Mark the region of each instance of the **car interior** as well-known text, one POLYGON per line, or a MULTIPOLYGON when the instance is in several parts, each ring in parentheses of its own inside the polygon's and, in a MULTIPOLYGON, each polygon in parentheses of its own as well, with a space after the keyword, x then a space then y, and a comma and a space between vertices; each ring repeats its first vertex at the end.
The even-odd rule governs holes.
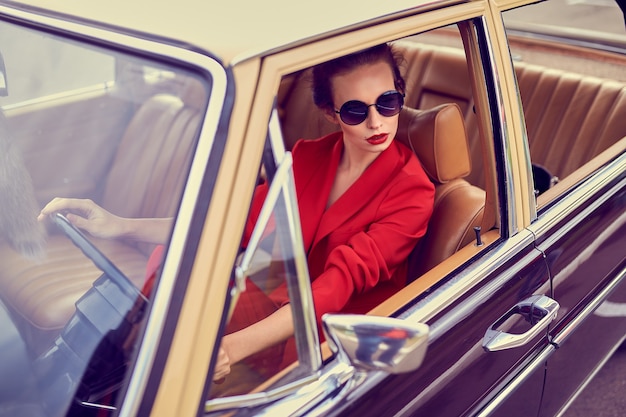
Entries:
MULTIPOLYGON (((468 65, 458 30, 452 26, 393 42, 404 58, 404 74, 407 85, 405 106, 401 113, 396 137, 415 152, 436 189, 434 210, 427 233, 420 241, 411 256, 408 284, 416 280, 466 246, 475 246, 481 232, 498 229, 496 207, 486 210, 487 205, 485 165, 468 65)), ((591 169, 588 162, 612 146, 623 149, 626 125, 620 115, 626 105, 626 84, 615 80, 550 68, 516 60, 514 64, 524 107, 534 175, 549 173, 548 186, 539 191, 539 178, 535 179, 535 194, 541 198, 546 189, 558 186, 557 191, 563 193, 564 187, 558 185, 558 178, 566 178, 576 171, 591 169), (567 150, 571 147, 577 148, 573 156, 567 150)), ((291 148, 297 140, 318 138, 337 129, 315 107, 310 94, 310 69, 282 77, 277 103, 286 150, 291 148)), ((212 389, 212 397, 249 392, 249 387, 232 383, 212 389)), ((248 366, 235 367, 246 377, 235 377, 235 381, 263 380, 248 366)), ((545 42, 524 40, 524 47, 532 50, 545 42)), ((428 281, 435 284, 441 277, 428 281)))
MULTIPOLYGON (((133 106, 134 101, 107 91, 85 96, 79 101, 46 102, 22 108, 4 109, 12 131, 22 142, 21 146, 35 186, 38 200, 43 204, 58 195, 92 198, 112 213, 128 217, 166 217, 175 215, 181 193, 200 127, 203 108, 204 87, 192 83, 172 92, 160 87, 138 109, 133 106), (42 135, 41 126, 53 126, 59 118, 73 123, 44 133, 54 135, 57 145, 49 152, 68 153, 60 173, 45 171, 51 167, 39 158, 49 158, 49 153, 37 152, 42 135), (98 107, 101 138, 82 143, 79 139, 83 133, 74 127, 86 108, 98 107), (106 154, 107 147, 93 146, 101 140, 118 142, 115 154, 106 154), (72 178, 82 178, 80 183, 71 182, 72 178), (70 155, 84 155, 79 161, 70 155)), ((413 281, 477 239, 475 227, 485 232, 498 227, 497 207, 486 207, 484 160, 470 76, 458 29, 447 27, 394 42, 404 58, 407 92, 397 137, 415 152, 436 187, 435 209, 427 234, 415 250, 409 282, 413 281)), ((514 65, 524 108, 531 159, 562 181, 555 186, 556 193, 564 191, 564 179, 612 146, 625 147, 626 82, 515 60, 514 65)), ((74 312, 74 304, 102 273, 64 236, 52 230, 49 236, 47 258, 36 263, 18 256, 8 244, 0 241, 0 292, 12 310, 28 345, 36 356, 49 345, 74 312)), ((296 140, 318 138, 334 129, 317 110, 311 100, 307 70, 282 77, 277 103, 286 149, 291 149, 296 140)), ((146 262, 154 246, 92 238, 96 244, 139 288, 143 284, 146 262)), ((549 41, 524 39, 525 48, 550 52, 549 41)), ((595 51, 594 58, 610 55, 595 51)))

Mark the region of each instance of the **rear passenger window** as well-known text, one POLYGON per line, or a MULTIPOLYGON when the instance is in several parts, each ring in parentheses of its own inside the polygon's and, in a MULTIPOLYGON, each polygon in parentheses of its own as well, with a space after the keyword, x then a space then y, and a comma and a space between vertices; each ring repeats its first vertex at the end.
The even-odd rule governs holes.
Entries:
POLYGON ((512 58, 524 111, 530 155, 533 166, 535 192, 540 207, 554 197, 570 189, 626 148, 626 80, 624 48, 626 42, 623 17, 616 3, 608 2, 602 7, 585 2, 573 2, 564 6, 553 1, 548 1, 504 12, 503 16, 511 49, 512 58), (557 14, 565 17, 561 22, 547 21, 541 16, 555 16, 554 8, 560 8, 557 14), (584 43, 580 41, 574 43, 570 38, 570 33, 575 33, 578 39, 589 39, 584 43), (544 35, 527 36, 525 31, 531 28, 544 35), (575 17, 592 14, 598 19, 579 19, 575 17), (588 22, 603 22, 593 28, 588 22))

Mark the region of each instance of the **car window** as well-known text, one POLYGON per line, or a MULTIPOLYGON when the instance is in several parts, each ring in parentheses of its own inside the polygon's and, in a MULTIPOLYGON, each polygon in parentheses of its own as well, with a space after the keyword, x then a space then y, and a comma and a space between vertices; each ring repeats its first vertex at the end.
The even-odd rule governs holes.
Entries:
POLYGON ((622 116, 626 107, 626 84, 624 51, 623 46, 626 39, 623 16, 615 2, 566 2, 552 0, 507 11, 503 14, 526 122, 526 129, 533 168, 536 195, 540 206, 574 187, 601 165, 625 149, 622 139, 626 134, 626 125, 622 116), (541 16, 551 16, 549 22, 541 16))
POLYGON ((107 414, 115 409, 118 393, 133 360, 150 307, 164 254, 181 206, 181 202, 212 88, 211 77, 175 64, 139 57, 123 51, 124 46, 110 49, 82 40, 79 33, 69 39, 26 26, 18 26, 2 21, 0 25, 3 95, 0 99, 0 260, 0 297, 1 327, 8 330, 1 346, 7 354, 0 361, 3 377, 15 376, 14 394, 3 392, 3 405, 35 415, 62 415, 80 404, 107 414), (89 210, 72 204, 95 204, 113 215, 128 218, 157 218, 166 220, 158 239, 147 240, 80 229, 79 217, 89 218, 89 210), (57 197, 71 203, 38 220, 39 212, 57 197))
MULTIPOLYGON (((486 154, 481 145, 482 140, 492 141, 493 132, 484 133, 478 122, 470 70, 459 28, 471 22, 463 22, 459 25, 453 25, 392 41, 394 48, 402 56, 401 70, 406 81, 406 97, 396 140, 417 155, 435 188, 444 194, 449 192, 458 197, 438 203, 425 236, 410 253, 406 284, 414 283, 413 288, 404 290, 415 298, 427 286, 445 279, 446 275, 433 270, 454 256, 453 264, 460 265, 486 248, 481 233, 492 232, 488 242, 493 243, 499 235, 499 220, 495 206, 485 211, 487 197, 486 184, 493 184, 493 155, 485 162, 486 154), (435 141, 441 149, 441 153, 432 158, 428 151, 435 141), (445 134, 435 137, 434 132, 445 125, 445 134), (442 121, 437 129, 431 124, 437 119, 442 121), (446 157, 456 159, 453 164, 448 163, 446 157)), ((240 284, 231 299, 231 305, 223 334, 228 335, 275 312, 285 303, 291 301, 285 293, 291 287, 290 298, 295 293, 310 297, 310 281, 307 264, 298 269, 289 268, 289 250, 306 256, 301 239, 278 239, 281 228, 301 227, 286 215, 287 211, 297 212, 298 201, 288 199, 282 195, 269 199, 270 191, 281 177, 272 178, 272 161, 281 161, 281 152, 268 154, 282 148, 289 154, 297 142, 316 139, 337 131, 338 127, 329 121, 313 103, 311 90, 312 68, 308 67, 282 76, 275 105, 280 124, 278 131, 282 143, 271 146, 268 138, 263 164, 259 169, 259 178, 242 243, 242 252, 233 268, 240 284), (296 282, 285 285, 285 280, 298 277, 301 287, 295 290, 296 282)), ((211 381, 205 410, 215 412, 228 407, 246 407, 268 401, 279 387, 291 382, 317 378, 315 367, 301 367, 311 361, 298 352, 294 357, 294 341, 289 340, 233 365, 229 376, 211 381), (265 397, 254 396, 259 391, 269 394, 265 397), (292 367, 296 359, 300 368, 292 367)), ((313 316, 312 304, 304 303, 299 307, 294 305, 293 312, 313 316)), ((308 329, 295 322, 296 339, 306 340, 308 329)), ((325 351, 314 339, 314 343, 312 356, 325 351)), ((312 328, 319 329, 319 323, 312 328)))
MULTIPOLYGON (((272 380, 272 390, 277 389, 299 377, 311 375, 320 363, 320 355, 314 313, 309 307, 311 303, 308 274, 300 231, 300 225, 293 178, 291 154, 284 152, 280 131, 274 130, 268 137, 265 157, 259 171, 259 178, 241 246, 241 251, 236 264, 226 327, 223 334, 227 336, 254 324, 275 313, 284 305, 291 309, 295 334, 282 342, 270 346, 232 365, 227 377, 216 381, 211 385, 206 412, 231 406, 213 402, 211 399, 248 393, 262 384, 267 384, 272 380), (287 367, 291 368, 289 374, 281 378, 276 376, 287 367)), ((246 343, 259 343, 258 339, 246 343)))
POLYGON ((59 42, 44 34, 13 25, 1 25, 0 30, 0 37, 6 40, 2 46, 2 54, 6 62, 6 71, 11 81, 11 94, 0 99, 2 105, 21 102, 57 93, 65 92, 98 85, 102 88, 106 84, 115 80, 115 58, 99 53, 87 47, 69 43, 59 42), (19 39, 20 43, 8 41, 13 39, 19 39), (67 69, 73 67, 73 72, 67 69))

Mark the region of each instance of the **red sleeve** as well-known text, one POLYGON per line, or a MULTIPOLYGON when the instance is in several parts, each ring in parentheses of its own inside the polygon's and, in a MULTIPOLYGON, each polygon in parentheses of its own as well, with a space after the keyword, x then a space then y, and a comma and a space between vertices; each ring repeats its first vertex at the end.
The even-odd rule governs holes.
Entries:
POLYGON ((250 210, 244 231, 243 239, 241 244, 242 248, 246 248, 248 244, 262 208, 269 189, 267 182, 265 182, 257 186, 254 193, 252 202, 250 210))
MULTIPOLYGON (((249 216, 245 227, 242 245, 243 248, 247 247, 250 238, 253 231, 268 191, 268 187, 266 183, 262 183, 256 187, 252 202, 249 216)), ((163 255, 164 247, 163 245, 158 245, 152 252, 147 264, 146 269, 144 284, 142 288, 142 292, 146 297, 150 296, 156 277, 156 273, 161 264, 163 255)))
POLYGON ((360 294, 375 287, 380 282, 391 280, 399 266, 406 264, 409 255, 419 239, 425 234, 428 222, 432 213, 434 196, 434 186, 423 176, 409 176, 391 187, 378 210, 380 220, 372 224, 367 231, 358 232, 348 239, 347 243, 334 248, 328 256, 323 273, 311 283, 317 320, 321 322, 321 316, 328 312, 339 312, 344 308, 353 294, 360 294))
POLYGON ((156 278, 156 274, 161 264, 164 250, 164 245, 157 245, 151 254, 147 263, 146 268, 145 279, 144 284, 141 290, 142 294, 147 297, 150 297, 154 284, 156 278))

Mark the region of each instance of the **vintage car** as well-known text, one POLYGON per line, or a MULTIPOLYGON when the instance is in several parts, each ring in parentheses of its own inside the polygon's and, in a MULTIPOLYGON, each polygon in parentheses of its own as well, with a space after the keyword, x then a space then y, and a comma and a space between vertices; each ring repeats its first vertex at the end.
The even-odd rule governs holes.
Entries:
MULTIPOLYGON (((535 4, 528 0, 266 1, 167 1, 0 0, 0 416, 99 416, 286 415, 551 416, 561 414, 626 337, 626 318, 609 312, 626 303, 626 38, 624 34, 550 24, 574 5, 561 0, 535 4), (435 207, 426 234, 411 252, 406 284, 369 311, 335 311, 316 320, 298 204, 311 204, 318 196, 299 201, 295 193, 291 151, 295 141, 317 138, 334 130, 311 100, 310 73, 314 65, 382 43, 390 43, 402 54, 406 93, 396 138, 414 151, 435 187, 435 207), (237 309, 253 288, 262 295, 278 290, 288 291, 295 336, 233 366, 225 378, 214 377, 220 344, 237 309), (171 219, 164 243, 98 238, 76 227, 63 212, 37 219, 41 208, 56 197, 90 199, 111 213, 128 218, 171 219), (242 245, 255 187, 262 182, 270 187, 248 241, 242 245)), ((615 5, 612 13, 623 30, 622 16, 615 5)))

